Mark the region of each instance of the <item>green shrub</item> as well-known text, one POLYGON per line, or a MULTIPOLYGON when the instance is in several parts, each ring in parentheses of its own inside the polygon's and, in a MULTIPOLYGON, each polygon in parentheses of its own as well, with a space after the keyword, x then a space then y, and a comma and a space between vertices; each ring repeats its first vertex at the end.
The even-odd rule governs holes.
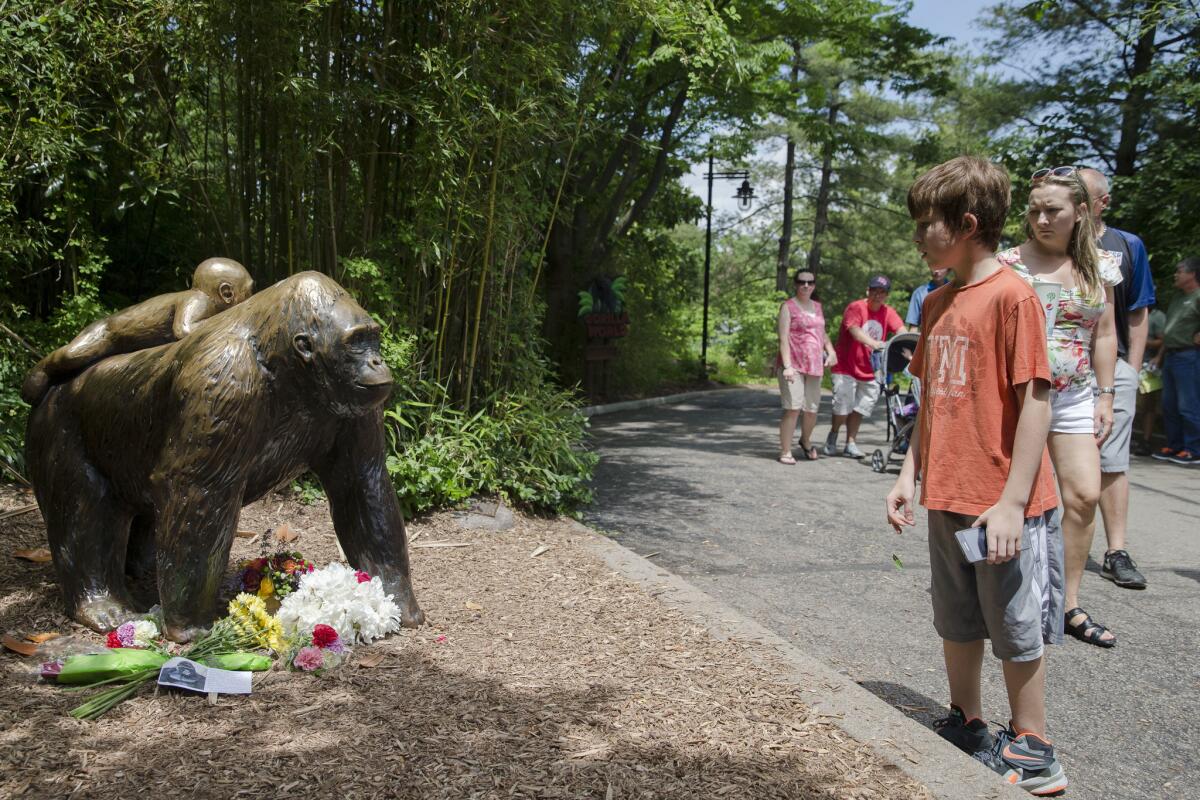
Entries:
POLYGON ((779 353, 778 321, 779 307, 784 298, 776 292, 768 295, 749 295, 744 297, 739 305, 736 316, 731 320, 732 333, 727 338, 727 354, 754 380, 762 380, 766 378, 779 353))
POLYGON ((571 393, 543 385, 498 397, 491 404, 488 425, 496 439, 496 470, 494 491, 520 504, 547 511, 570 512, 591 501, 592 496, 587 484, 599 457, 583 448, 588 426, 587 419, 578 411, 571 393))
MULTIPOLYGON (((111 312, 100 300, 99 282, 109 260, 98 250, 99 244, 90 240, 77 242, 83 249, 82 263, 76 267, 73 292, 64 296, 47 321, 31 320, 21 306, 4 300, 0 292, 0 303, 7 330, 0 330, 0 458, 14 470, 24 473, 24 440, 29 407, 20 397, 20 388, 25 376, 37 361, 26 346, 34 348, 44 355, 72 339, 87 325, 111 312)), ((0 470, 0 483, 13 477, 8 470, 0 470)))
POLYGON ((619 356, 609 363, 609 393, 613 396, 639 396, 656 393, 663 388, 695 380, 699 363, 688 356, 690 346, 699 339, 699 324, 691 325, 687 306, 699 296, 697 276, 700 272, 696 249, 689 237, 695 237, 695 227, 687 227, 665 232, 639 229, 624 241, 614 263, 614 271, 627 277, 623 293, 624 305, 630 316, 628 335, 616 341, 619 356))
POLYGON ((538 512, 571 513, 592 499, 588 484, 598 457, 583 449, 588 421, 579 413, 571 394, 542 384, 490 397, 477 412, 467 413, 452 406, 444 387, 426 380, 409 385, 387 415, 391 449, 386 465, 407 515, 458 504, 473 495, 498 495, 512 503, 538 512))
POLYGON ((491 480, 492 463, 486 450, 487 440, 478 424, 483 412, 470 416, 447 404, 444 393, 433 404, 413 397, 404 398, 384 415, 392 423, 389 427, 391 449, 386 464, 407 517, 436 507, 456 505, 472 495, 476 487, 491 480))
MULTIPOLYGON (((23 445, 26 421, 29 408, 20 398, 19 389, 25 373, 32 364, 32 360, 20 346, 4 334, 0 339, 0 458, 14 469, 23 472, 23 445)), ((0 474, 0 482, 6 481, 12 476, 5 471, 0 474)))

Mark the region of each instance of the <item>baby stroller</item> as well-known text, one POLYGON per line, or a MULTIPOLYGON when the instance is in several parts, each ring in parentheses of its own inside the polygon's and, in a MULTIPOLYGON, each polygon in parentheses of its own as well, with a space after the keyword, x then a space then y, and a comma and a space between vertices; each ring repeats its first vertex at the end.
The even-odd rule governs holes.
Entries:
POLYGON ((903 391, 892 378, 905 370, 910 362, 918 340, 918 335, 914 333, 901 333, 889 340, 884 349, 873 354, 872 360, 885 402, 887 418, 887 434, 890 444, 887 450, 877 449, 872 453, 871 462, 873 471, 883 473, 894 455, 902 459, 907 452, 919 404, 919 398, 912 388, 903 391))

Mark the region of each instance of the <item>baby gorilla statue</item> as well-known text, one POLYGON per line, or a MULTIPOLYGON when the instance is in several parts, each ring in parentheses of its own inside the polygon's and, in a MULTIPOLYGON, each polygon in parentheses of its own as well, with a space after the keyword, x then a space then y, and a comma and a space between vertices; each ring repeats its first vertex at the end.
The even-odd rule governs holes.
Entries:
POLYGON ((22 398, 32 406, 38 405, 52 385, 66 380, 108 356, 136 351, 173 342, 187 335, 202 321, 246 300, 253 293, 253 279, 238 261, 222 258, 211 258, 197 265, 190 290, 156 296, 89 325, 70 342, 44 358, 30 371, 22 386, 22 398))

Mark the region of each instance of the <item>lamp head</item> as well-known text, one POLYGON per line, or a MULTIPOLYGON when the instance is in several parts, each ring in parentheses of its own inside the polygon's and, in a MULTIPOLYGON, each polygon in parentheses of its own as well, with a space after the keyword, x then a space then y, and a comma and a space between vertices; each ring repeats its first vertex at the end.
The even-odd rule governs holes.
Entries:
POLYGON ((744 211, 748 211, 751 208, 754 195, 754 191, 750 184, 749 180, 745 178, 735 194, 738 201, 739 208, 744 211))

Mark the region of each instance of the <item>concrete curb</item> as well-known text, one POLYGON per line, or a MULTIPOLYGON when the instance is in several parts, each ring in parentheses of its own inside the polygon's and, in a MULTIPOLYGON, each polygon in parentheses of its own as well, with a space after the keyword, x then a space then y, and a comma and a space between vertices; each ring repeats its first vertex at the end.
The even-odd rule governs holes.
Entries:
MULTIPOLYGON (((994 772, 972 759, 840 673, 804 653, 774 633, 719 602, 677 576, 576 521, 577 530, 591 539, 590 546, 613 570, 692 619, 718 638, 752 640, 766 646, 789 666, 782 677, 796 684, 805 702, 832 719, 850 737, 869 746, 883 760, 928 788, 940 800, 963 800, 970 797, 985 800, 1013 800, 1030 797, 1026 792, 1003 783, 994 772)), ((750 648, 746 653, 758 663, 778 669, 773 659, 768 664, 762 653, 750 648)))
POLYGON ((717 389, 700 390, 670 395, 625 401, 608 404, 584 407, 579 410, 586 417, 622 411, 641 409, 661 405, 677 403, 734 390, 747 388, 743 386, 730 386, 717 389))

